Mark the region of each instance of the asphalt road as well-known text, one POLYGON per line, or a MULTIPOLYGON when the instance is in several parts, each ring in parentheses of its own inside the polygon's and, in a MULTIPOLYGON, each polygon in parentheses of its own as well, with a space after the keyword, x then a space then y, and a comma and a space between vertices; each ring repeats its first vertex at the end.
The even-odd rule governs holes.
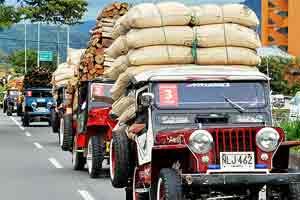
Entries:
POLYGON ((33 123, 31 127, 25 128, 21 126, 20 118, 15 116, 11 117, 6 117, 1 111, 0 118, 0 147, 1 151, 0 162, 0 187, 1 195, 0 199, 7 200, 98 200, 120 200, 125 199, 125 194, 124 190, 118 190, 113 188, 108 177, 104 177, 96 179, 90 179, 87 171, 72 171, 71 153, 61 151, 58 145, 57 135, 52 133, 51 129, 42 123, 33 123))

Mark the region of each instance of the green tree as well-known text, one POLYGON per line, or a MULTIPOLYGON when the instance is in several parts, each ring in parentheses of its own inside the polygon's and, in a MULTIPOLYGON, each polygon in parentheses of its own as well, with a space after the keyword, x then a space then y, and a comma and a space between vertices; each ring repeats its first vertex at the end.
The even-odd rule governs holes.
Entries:
MULTIPOLYGON (((13 66, 14 70, 17 74, 21 74, 24 75, 25 73, 25 54, 24 50, 20 50, 22 51, 17 51, 11 54, 8 59, 9 63, 13 66)), ((36 66, 37 68, 37 52, 34 50, 27 50, 27 70, 28 72, 32 71, 36 66)), ((54 72, 56 68, 56 55, 54 55, 53 60, 52 62, 40 62, 40 66, 43 68, 47 68, 48 69, 52 72, 54 72)))
POLYGON ((270 81, 272 91, 276 93, 280 93, 287 94, 289 93, 289 89, 288 84, 286 80, 284 80, 284 73, 288 66, 290 66, 293 61, 293 60, 288 58, 277 56, 269 56, 271 57, 266 57, 262 58, 262 62, 261 63, 258 67, 260 71, 266 74, 267 74, 267 69, 269 69, 269 75, 271 79, 271 83, 270 81))
POLYGON ((58 24, 66 24, 70 25, 74 24, 79 23, 82 18, 87 10, 87 5, 88 5, 86 0, 18 0, 18 6, 10 6, 5 4, 5 0, 0 0, 0 28, 10 27, 9 26, 22 20, 29 20, 32 22, 42 22, 58 24))

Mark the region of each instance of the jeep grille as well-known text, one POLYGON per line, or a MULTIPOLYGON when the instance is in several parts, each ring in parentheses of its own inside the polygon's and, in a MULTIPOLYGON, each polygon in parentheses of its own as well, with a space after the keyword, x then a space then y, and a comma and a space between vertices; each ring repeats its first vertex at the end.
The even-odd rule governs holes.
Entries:
POLYGON ((258 130, 257 128, 235 128, 233 129, 210 129, 209 131, 212 135, 215 142, 214 148, 216 157, 216 164, 220 164, 220 152, 254 152, 256 149, 256 134, 258 130))

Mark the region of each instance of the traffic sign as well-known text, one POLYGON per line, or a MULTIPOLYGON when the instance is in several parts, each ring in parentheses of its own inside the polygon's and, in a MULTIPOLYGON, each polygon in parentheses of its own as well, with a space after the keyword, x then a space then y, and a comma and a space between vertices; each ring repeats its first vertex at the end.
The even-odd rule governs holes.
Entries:
POLYGON ((40 61, 49 62, 49 61, 53 61, 53 55, 52 51, 40 51, 40 61))

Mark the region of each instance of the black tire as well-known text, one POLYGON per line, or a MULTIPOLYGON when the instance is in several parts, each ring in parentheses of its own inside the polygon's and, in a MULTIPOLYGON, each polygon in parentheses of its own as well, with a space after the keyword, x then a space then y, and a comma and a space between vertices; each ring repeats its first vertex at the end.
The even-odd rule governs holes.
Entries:
POLYGON ((100 175, 102 168, 102 164, 104 159, 105 153, 105 146, 104 142, 103 137, 102 135, 91 136, 90 138, 88 146, 88 155, 86 159, 87 159, 88 169, 89 174, 91 178, 96 178, 100 175))
POLYGON ((177 172, 173 169, 165 168, 163 169, 161 169, 159 177, 157 182, 154 188, 154 190, 152 194, 154 198, 152 199, 156 200, 159 192, 159 188, 163 187, 164 189, 164 200, 183 200, 183 196, 181 183, 181 179, 177 172))
POLYGON ((73 135, 72 120, 72 116, 71 114, 67 114, 63 116, 63 123, 62 121, 63 128, 61 127, 60 133, 62 137, 60 137, 61 143, 61 147, 63 151, 72 151, 73 143, 73 135))
POLYGON ((22 120, 22 125, 25 127, 29 127, 30 123, 30 118, 28 114, 28 113, 25 112, 23 117, 22 120))
POLYGON ((73 169, 77 171, 82 170, 83 170, 86 162, 86 158, 84 156, 83 152, 77 152, 76 149, 77 151, 76 144, 76 138, 74 138, 74 145, 72 149, 73 149, 72 152, 72 161, 73 169))
POLYGON ((4 101, 3 106, 3 113, 6 113, 7 107, 6 101, 4 101))
POLYGON ((111 143, 110 156, 110 176, 113 187, 118 188, 123 188, 127 186, 128 184, 128 180, 130 176, 132 173, 132 169, 130 161, 130 147, 128 138, 125 132, 126 125, 113 133, 113 139, 111 143))
POLYGON ((292 200, 300 200, 300 183, 290 183, 289 186, 289 198, 287 199, 292 200))
POLYGON ((59 133, 59 120, 58 113, 54 110, 56 109, 51 109, 51 120, 52 132, 55 133, 59 133))
POLYGON ((12 109, 10 107, 7 109, 7 113, 6 111, 7 116, 12 116, 12 109))
POLYGON ((17 104, 17 116, 22 116, 22 109, 21 105, 17 104))

